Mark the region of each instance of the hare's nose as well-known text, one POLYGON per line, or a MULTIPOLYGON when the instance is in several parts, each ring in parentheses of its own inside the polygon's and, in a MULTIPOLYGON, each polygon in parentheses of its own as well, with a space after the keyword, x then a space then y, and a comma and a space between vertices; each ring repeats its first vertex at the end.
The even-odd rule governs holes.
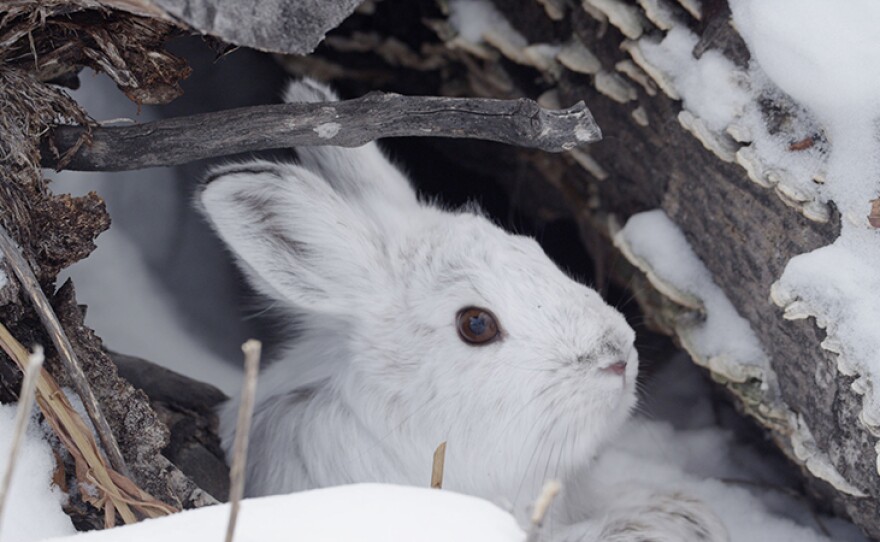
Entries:
POLYGON ((625 373, 627 366, 627 361, 616 361, 602 368, 601 370, 617 375, 622 375, 625 373))

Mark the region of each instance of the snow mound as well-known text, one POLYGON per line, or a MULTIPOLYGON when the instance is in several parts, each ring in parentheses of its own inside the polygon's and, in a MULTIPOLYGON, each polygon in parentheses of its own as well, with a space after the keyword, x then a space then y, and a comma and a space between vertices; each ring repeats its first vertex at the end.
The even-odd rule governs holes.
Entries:
MULTIPOLYGON (((356 542, 416 541, 423 542, 522 542, 526 536, 511 515, 484 500, 443 490, 376 484, 357 484, 242 501, 235 536, 235 542, 286 542, 290 541, 329 542, 349 541, 356 542)), ((180 513, 170 516, 103 531, 97 531, 52 540, 76 542, 126 541, 131 542, 190 542, 196 538, 200 540, 224 540, 229 514, 229 504, 224 504, 180 513)))

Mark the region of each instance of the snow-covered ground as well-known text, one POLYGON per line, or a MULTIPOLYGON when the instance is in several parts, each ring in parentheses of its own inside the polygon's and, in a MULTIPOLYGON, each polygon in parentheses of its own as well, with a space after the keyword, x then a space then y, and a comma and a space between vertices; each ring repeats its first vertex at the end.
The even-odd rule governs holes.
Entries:
MULTIPOLYGON (((60 489, 52 484, 55 461, 52 450, 37 424, 31 422, 21 448, 0 524, 0 540, 7 542, 30 542, 58 536, 73 534, 75 530, 70 519, 61 509, 61 505, 66 496, 60 489)), ((0 405, 0 473, 5 473, 14 432, 14 423, 17 405, 0 405)))
MULTIPOLYGON (((237 542, 286 542, 290 541, 329 542, 357 541, 364 542, 408 541, 431 542, 523 542, 526 534, 510 515, 488 502, 472 497, 435 489, 373 484, 362 484, 321 489, 287 495, 243 500, 234 536, 237 542)), ((84 535, 53 539, 57 542, 161 542, 222 541, 226 531, 230 507, 224 504, 139 523, 110 531, 97 531, 84 535)))

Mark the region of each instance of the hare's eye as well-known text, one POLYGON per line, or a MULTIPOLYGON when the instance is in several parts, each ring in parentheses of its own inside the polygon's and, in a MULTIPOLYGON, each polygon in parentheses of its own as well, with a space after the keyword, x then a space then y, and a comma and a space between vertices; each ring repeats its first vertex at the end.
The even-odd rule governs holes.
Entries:
POLYGON ((457 317, 457 325, 459 336, 467 343, 474 345, 482 345, 491 342, 499 337, 499 329, 494 315, 486 309, 475 307, 466 307, 458 312, 457 317))

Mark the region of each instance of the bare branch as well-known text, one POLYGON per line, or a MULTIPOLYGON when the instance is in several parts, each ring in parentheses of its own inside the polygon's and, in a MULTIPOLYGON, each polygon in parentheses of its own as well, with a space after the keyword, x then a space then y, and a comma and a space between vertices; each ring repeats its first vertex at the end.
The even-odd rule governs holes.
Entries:
POLYGON ((127 472, 124 460, 110 427, 101 410, 73 349, 54 311, 39 284, 32 270, 4 228, 0 225, 0 249, 24 289, 30 298, 60 357, 93 424, 110 463, 115 470, 123 474, 127 472))
POLYGON ((257 378, 259 368, 261 352, 261 341, 250 339, 241 346, 245 356, 245 373, 233 446, 233 457, 230 472, 230 490, 229 494, 230 510, 230 515, 225 538, 225 542, 232 542, 234 534, 240 503, 244 493, 248 443, 255 398, 257 378))
POLYGON ((38 378, 44 359, 43 348, 37 344, 33 353, 29 355, 19 396, 18 407, 16 414, 13 439, 11 443, 8 461, 0 487, 0 519, 2 519, 5 504, 11 484, 14 471, 21 446, 31 415, 38 378))
POLYGON ((59 168, 59 157, 88 137, 92 140, 77 150, 68 163, 60 164, 65 169, 85 171, 117 171, 176 165, 201 159, 252 151, 300 146, 328 145, 355 147, 383 137, 449 137, 482 139, 558 152, 601 139, 601 131, 583 101, 564 110, 545 110, 529 99, 508 100, 405 96, 394 94, 372 93, 357 99, 338 102, 284 104, 242 108, 126 126, 57 126, 41 144, 43 167, 59 168))

